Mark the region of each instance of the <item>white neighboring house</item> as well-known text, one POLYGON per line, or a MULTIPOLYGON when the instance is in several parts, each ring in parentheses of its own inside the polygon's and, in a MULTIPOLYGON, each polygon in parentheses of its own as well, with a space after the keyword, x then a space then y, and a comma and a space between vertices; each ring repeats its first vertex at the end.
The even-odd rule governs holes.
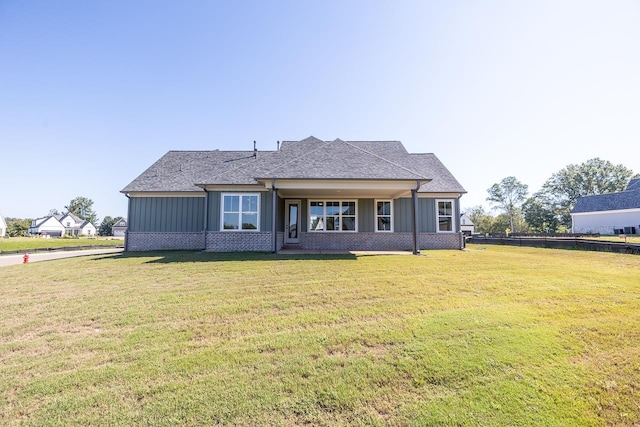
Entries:
POLYGON ((28 233, 34 235, 39 235, 57 237, 62 237, 65 233, 65 228, 56 216, 50 215, 45 217, 39 218, 32 220, 30 228, 28 229, 28 233))
POLYGON ((580 197, 571 213, 573 233, 598 233, 607 235, 616 234, 640 234, 640 179, 635 179, 630 181, 625 191, 613 193, 580 197))
POLYGON ((112 227, 112 236, 117 237, 125 237, 125 235, 127 228, 127 222, 126 218, 118 218, 117 220, 112 227))
POLYGON ((1 212, 0 213, 0 238, 4 237, 6 236, 7 226, 6 222, 1 212))
POLYGON ((96 236, 96 227, 91 223, 80 218, 72 213, 66 213, 59 218, 65 229, 65 234, 72 236, 81 236, 79 235, 96 236))
POLYGON ((460 215, 460 228, 462 233, 466 235, 471 235, 475 232, 475 228, 474 224, 467 215, 463 213, 463 214, 460 215))

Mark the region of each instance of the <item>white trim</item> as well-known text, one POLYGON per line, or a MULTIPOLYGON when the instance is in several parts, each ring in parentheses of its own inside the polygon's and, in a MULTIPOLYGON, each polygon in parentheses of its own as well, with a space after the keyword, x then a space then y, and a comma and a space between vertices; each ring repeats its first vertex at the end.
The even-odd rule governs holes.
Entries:
MULTIPOLYGON (((456 233, 457 222, 456 219, 457 214, 456 213, 456 205, 454 199, 435 199, 435 214, 436 222, 435 220, 436 233, 456 233), (439 202, 447 202, 451 203, 452 215, 451 213, 452 225, 452 230, 443 231, 439 230, 439 219, 442 215, 439 215, 439 208, 438 206, 439 202)), ((449 217, 444 215, 441 217, 449 217)))
POLYGON ((458 199, 462 197, 463 193, 437 193, 419 192, 418 190, 418 197, 421 198, 430 198, 451 199, 458 199))
MULTIPOLYGON (((358 233, 358 199, 308 199, 307 202, 308 207, 307 212, 307 232, 312 233, 358 233), (355 219, 354 230, 327 230, 323 228, 323 231, 311 230, 311 202, 320 202, 325 203, 324 210, 324 221, 326 221, 326 203, 329 202, 353 202, 355 211, 354 212, 355 219)), ((342 218, 342 214, 340 213, 340 218, 342 218)))
POLYGON ((640 213, 640 208, 634 208, 630 209, 609 210, 605 211, 594 211, 586 212, 572 213, 569 215, 574 216, 584 216, 588 215, 607 214, 636 213, 640 213))
POLYGON ((224 192, 220 194, 220 232, 260 232, 260 225, 261 221, 260 208, 261 202, 260 193, 247 193, 243 192, 239 193, 230 193, 224 192), (257 229, 226 229, 224 227, 224 196, 238 196, 239 198, 238 214, 239 218, 239 226, 242 227, 242 196, 257 196, 257 229))
POLYGON ((196 191, 194 192, 133 192, 125 193, 130 197, 143 198, 166 197, 206 197, 206 193, 203 191, 196 191))
POLYGON ((327 189, 337 189, 388 190, 408 190, 415 189, 416 185, 416 180, 399 180, 397 181, 383 180, 304 180, 275 180, 276 189, 298 189, 302 190, 327 189))
MULTIPOLYGON (((373 205, 374 213, 374 231, 382 233, 394 233, 394 199, 374 199, 374 207, 373 205), (378 230, 378 218, 379 217, 378 213, 377 204, 379 202, 390 202, 390 230, 378 230)), ((387 215, 382 215, 385 216, 387 215)))
POLYGON ((264 192, 269 191, 270 188, 266 188, 263 184, 256 184, 252 185, 248 184, 249 185, 205 185, 204 188, 208 191, 233 192, 264 192))

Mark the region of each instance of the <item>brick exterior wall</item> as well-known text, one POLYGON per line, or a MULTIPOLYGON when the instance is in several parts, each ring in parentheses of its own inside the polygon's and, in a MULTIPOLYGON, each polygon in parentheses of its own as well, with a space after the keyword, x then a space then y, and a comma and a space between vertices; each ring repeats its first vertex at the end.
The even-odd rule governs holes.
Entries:
MULTIPOLYGON (((312 250, 379 250, 383 251, 387 250, 412 250, 412 233, 388 233, 360 232, 358 233, 301 233, 301 239, 300 248, 312 250)), ((459 233, 419 233, 419 243, 420 249, 462 249, 461 237, 459 233)))
POLYGON ((205 240, 203 232, 190 233, 186 232, 127 232, 126 239, 126 246, 128 251, 170 250, 202 250, 205 246, 205 240))
MULTIPOLYGON (((127 251, 167 250, 205 250, 211 252, 272 252, 273 237, 271 232, 206 232, 206 246, 204 233, 193 233, 127 232, 127 251)), ((294 246, 304 250, 369 250, 373 251, 406 250, 412 250, 412 233, 383 233, 361 232, 359 233, 300 233, 301 243, 294 246)), ((462 244, 461 234, 457 233, 420 233, 419 238, 420 249, 462 249, 462 244)), ((280 232, 277 236, 277 245, 279 251, 283 246, 284 235, 280 232)))
POLYGON ((207 232, 206 243, 206 251, 213 252, 272 252, 273 237, 271 232, 207 232))

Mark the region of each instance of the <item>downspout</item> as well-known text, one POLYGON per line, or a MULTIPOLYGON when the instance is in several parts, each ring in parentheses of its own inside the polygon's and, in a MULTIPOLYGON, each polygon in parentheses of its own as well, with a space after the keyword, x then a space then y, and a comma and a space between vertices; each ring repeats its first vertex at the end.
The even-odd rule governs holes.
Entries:
POLYGON ((205 192, 204 218, 203 223, 203 233, 204 239, 203 248, 206 252, 207 246, 207 239, 208 221, 209 199, 209 194, 210 194, 206 189, 204 186, 202 187, 205 192))
POLYGON ((276 219, 277 211, 277 189, 275 185, 275 181, 276 180, 272 179, 272 253, 277 254, 277 217, 276 219))
POLYGON ((126 253, 129 249, 129 237, 128 237, 130 226, 131 228, 131 197, 127 194, 125 193, 126 198, 127 197, 128 201, 127 222, 127 228, 125 232, 125 241, 124 250, 126 253))
POLYGON ((413 251, 414 256, 420 254, 419 242, 418 237, 419 217, 418 204, 418 191, 421 185, 419 180, 417 181, 417 185, 415 189, 412 190, 412 203, 413 207, 412 222, 412 229, 413 251))

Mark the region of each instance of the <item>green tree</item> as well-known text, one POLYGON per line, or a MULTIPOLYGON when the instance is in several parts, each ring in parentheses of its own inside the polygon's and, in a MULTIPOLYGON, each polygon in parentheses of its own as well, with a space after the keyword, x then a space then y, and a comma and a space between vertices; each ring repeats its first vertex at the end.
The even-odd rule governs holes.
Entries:
POLYGON ((82 219, 90 222, 95 225, 98 221, 98 218, 92 207, 94 203, 91 199, 84 197, 79 196, 70 201, 68 206, 64 206, 68 213, 72 213, 82 219))
POLYGON ((524 219, 530 228, 534 231, 544 233, 553 233, 558 231, 560 227, 560 219, 556 213, 556 208, 551 198, 545 192, 538 192, 524 202, 522 207, 524 219))
POLYGON ((111 236, 112 234, 112 229, 113 225, 117 222, 119 218, 113 218, 110 216, 106 216, 102 221, 100 225, 98 230, 98 234, 101 236, 111 236))
POLYGON ((484 234, 485 233, 491 233, 493 220, 494 220, 493 216, 486 212, 482 206, 474 206, 474 207, 467 209, 465 213, 473 223, 475 232, 484 234))
POLYGON ((489 195, 486 200, 492 203, 494 207, 503 210, 509 217, 510 230, 514 232, 518 230, 516 227, 518 223, 515 218, 519 211, 520 206, 525 199, 528 193, 528 186, 522 183, 512 176, 504 178, 500 183, 495 184, 487 190, 489 195))
POLYGON ((625 189, 629 181, 633 176, 633 171, 620 164, 616 165, 608 161, 595 158, 578 165, 570 164, 551 176, 543 185, 538 197, 542 196, 550 201, 548 205, 552 208, 559 221, 559 225, 571 229, 571 218, 570 213, 578 199, 582 196, 595 195, 621 191, 625 189))
POLYGON ((7 228, 6 236, 13 237, 24 237, 28 236, 28 230, 31 224, 32 220, 30 219, 6 218, 7 228))

